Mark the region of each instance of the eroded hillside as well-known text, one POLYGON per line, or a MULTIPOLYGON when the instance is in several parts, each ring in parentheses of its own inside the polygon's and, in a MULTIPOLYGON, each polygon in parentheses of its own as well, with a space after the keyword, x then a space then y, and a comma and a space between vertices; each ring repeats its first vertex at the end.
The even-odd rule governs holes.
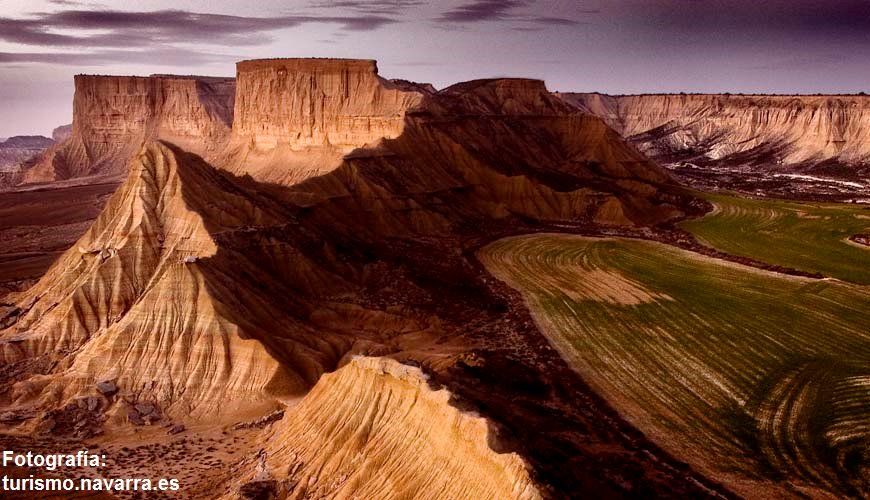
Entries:
POLYGON ((268 444, 248 472, 246 488, 272 489, 278 497, 309 496, 327 498, 421 498, 538 499, 540 494, 529 476, 526 465, 517 454, 496 452, 493 448, 499 442, 485 418, 452 407, 447 390, 432 390, 425 374, 419 369, 385 358, 356 357, 335 372, 325 375, 299 405, 292 409, 271 429, 268 444))
POLYGON ((721 186, 749 190, 757 189, 782 194, 814 193, 823 196, 845 198, 861 198, 870 178, 870 135, 866 132, 870 124, 870 97, 859 95, 804 96, 705 94, 664 94, 613 96, 601 94, 562 93, 558 95, 566 101, 603 119, 642 151, 660 162, 673 165, 673 171, 694 185, 713 187, 721 186))
POLYGON ((34 164, 39 154, 54 144, 54 140, 41 136, 18 136, 0 140, 0 191, 5 190, 19 183, 25 170, 34 164))
MULTIPOLYGON (((127 167, 127 177, 88 232, 29 291, 13 296, 0 336, 3 365, 3 421, 16 432, 94 440, 147 423, 223 426, 288 408, 275 429, 314 426, 329 442, 342 443, 329 422, 293 419, 320 404, 323 382, 334 392, 344 378, 322 378, 351 355, 383 356, 421 367, 435 387, 446 386, 454 395, 449 404, 479 411, 500 434, 499 452, 517 452, 527 461, 534 486, 556 496, 582 491, 611 495, 633 493, 716 494, 719 488, 681 466, 630 427, 583 383, 535 328, 518 296, 487 276, 474 257, 474 248, 496 235, 563 226, 636 231, 702 211, 704 207, 597 118, 580 112, 551 95, 541 81, 521 79, 483 80, 459 84, 434 94, 427 87, 383 81, 370 61, 267 61, 241 63, 234 124, 222 150, 184 149, 194 133, 170 140, 172 119, 144 120, 163 132, 145 136, 127 167)), ((459 465, 463 483, 449 486, 456 496, 478 491, 481 473, 504 459, 481 447, 479 436, 471 449, 475 466, 459 465)), ((428 443, 411 439, 421 420, 412 413, 387 434, 403 454, 428 443)), ((332 491, 336 477, 369 477, 365 463, 308 481, 310 491, 332 491)), ((487 477, 518 498, 534 491, 514 464, 512 478, 487 477)), ((295 446, 312 446, 276 431, 268 443, 275 458, 295 446)), ((430 425, 441 430, 457 424, 454 410, 442 405, 430 425)), ((427 457, 416 467, 386 468, 404 479, 434 468, 427 457)), ((267 473, 288 479, 285 465, 267 457, 267 473)), ((398 411, 371 400, 380 389, 372 388, 363 401, 374 411, 398 411)), ((365 444, 352 439, 336 455, 340 457, 365 444)), ((122 128, 107 125, 105 137, 113 137, 122 128)), ((246 461, 258 456, 255 446, 244 451, 246 461)), ((346 491, 373 492, 351 484, 346 491)), ((308 458, 300 471, 313 474, 308 458)))

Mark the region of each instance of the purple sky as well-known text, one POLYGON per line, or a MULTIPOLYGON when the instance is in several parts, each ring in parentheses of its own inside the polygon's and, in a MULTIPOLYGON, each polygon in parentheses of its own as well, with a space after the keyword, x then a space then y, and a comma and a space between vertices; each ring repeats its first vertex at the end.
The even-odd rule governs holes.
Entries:
POLYGON ((71 121, 72 75, 79 73, 122 74, 167 73, 233 75, 236 60, 260 57, 353 57, 378 59, 382 76, 430 82, 439 87, 471 78, 498 76, 526 76, 543 78, 551 90, 598 91, 611 93, 680 92, 847 93, 870 90, 870 0, 445 0, 433 2, 418 0, 280 0, 238 1, 138 0, 134 2, 99 2, 68 0, 3 0, 0 4, 0 102, 3 108, 0 135, 48 134, 53 127, 71 121))

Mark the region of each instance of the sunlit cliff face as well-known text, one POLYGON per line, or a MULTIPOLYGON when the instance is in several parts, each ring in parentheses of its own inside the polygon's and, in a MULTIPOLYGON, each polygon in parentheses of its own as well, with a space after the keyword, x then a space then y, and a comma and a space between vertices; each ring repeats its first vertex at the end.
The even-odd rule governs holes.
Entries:
POLYGON ((25 174, 26 183, 97 175, 118 177, 125 173, 127 164, 143 140, 159 138, 167 140, 204 155, 214 152, 229 133, 232 121, 232 106, 234 95, 234 78, 223 78, 162 76, 141 77, 80 75, 75 78, 76 91, 73 106, 73 124, 70 137, 47 154, 37 166, 25 174))

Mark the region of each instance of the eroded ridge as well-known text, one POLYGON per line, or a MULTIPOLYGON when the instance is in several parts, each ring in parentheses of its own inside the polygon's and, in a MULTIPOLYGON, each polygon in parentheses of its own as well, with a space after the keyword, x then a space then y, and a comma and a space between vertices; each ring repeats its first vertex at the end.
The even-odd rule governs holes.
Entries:
POLYGON ((531 480, 522 459, 514 453, 498 453, 490 447, 497 439, 485 418, 451 407, 451 395, 444 389, 434 390, 421 370, 386 358, 353 357, 345 366, 323 377, 297 406, 288 410, 282 420, 275 424, 264 452, 265 459, 249 476, 252 480, 271 481, 277 498, 296 498, 300 496, 352 498, 426 498, 537 499, 541 497, 531 480))
MULTIPOLYGON (((149 141, 136 153, 127 179, 90 230, 33 289, 17 296, 2 330, 4 418, 17 431, 83 437, 161 423, 208 427, 239 419, 257 420, 301 397, 349 354, 388 356, 417 364, 456 394, 469 395, 469 405, 518 436, 505 447, 522 453, 544 484, 566 493, 589 489, 612 493, 664 488, 688 493, 711 491, 692 471, 672 467, 669 457, 653 447, 602 404, 551 349, 514 306, 490 288, 486 276, 466 251, 483 238, 524 227, 564 223, 638 228, 677 219, 698 209, 693 197, 595 117, 580 113, 553 97, 540 81, 510 79, 469 82, 434 93, 422 86, 396 84, 426 98, 423 107, 404 113, 401 133, 345 152, 334 145, 274 148, 280 161, 260 163, 257 157, 243 154, 230 163, 209 162, 167 141, 149 141), (281 159, 288 150, 305 164, 317 166, 317 176, 281 159), (322 164, 322 151, 340 154, 322 164)), ((636 281, 620 283, 608 296, 627 294, 644 303, 650 299, 636 281)), ((342 85, 342 75, 318 70, 327 81, 342 85)), ((371 79, 370 65, 360 64, 365 79, 371 79)), ((317 97, 325 106, 332 98, 320 92, 317 97)), ((231 147, 251 145, 230 141, 231 147)))

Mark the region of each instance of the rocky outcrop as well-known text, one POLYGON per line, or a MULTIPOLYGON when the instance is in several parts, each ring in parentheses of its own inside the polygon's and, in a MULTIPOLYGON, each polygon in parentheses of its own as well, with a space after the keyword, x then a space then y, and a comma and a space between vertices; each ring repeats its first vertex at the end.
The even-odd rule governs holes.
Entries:
POLYGON ((610 96, 601 94, 567 94, 558 94, 566 101, 602 118, 612 127, 651 156, 664 160, 713 161, 772 166, 785 165, 807 166, 827 162, 835 162, 846 165, 862 165, 870 159, 870 97, 841 95, 823 96, 743 95, 718 94, 710 95, 678 94, 610 96))
POLYGON ((394 138, 402 133, 405 111, 420 103, 422 96, 419 92, 401 90, 391 82, 378 77, 376 61, 367 60, 306 59, 247 60, 237 64, 237 97, 235 103, 234 137, 251 141, 254 148, 269 149, 286 144, 292 149, 322 146, 334 146, 346 152, 384 138, 394 138))
POLYGON ((447 96, 458 102, 457 111, 467 113, 471 111, 477 114, 486 115, 535 115, 546 116, 569 115, 575 112, 571 107, 561 100, 552 98, 542 80, 519 78, 500 78, 475 80, 456 84, 441 91, 438 95, 447 96))
POLYGON ((40 151, 51 146, 54 142, 53 140, 43 136, 15 136, 5 140, 4 142, 0 143, 0 149, 5 150, 11 150, 15 149, 40 151))
POLYGON ((485 418, 451 407, 449 391, 430 388, 428 379, 421 370, 386 358, 355 357, 345 366, 321 379, 297 406, 288 410, 272 430, 258 480, 268 478, 276 481, 277 498, 422 498, 533 499, 542 498, 531 480, 522 459, 514 453, 499 454, 491 448, 498 442, 485 418))
MULTIPOLYGON (((18 303, 13 328, 4 331, 0 343, 0 363, 7 365, 46 356, 63 360, 53 377, 36 377, 15 385, 11 395, 20 404, 58 405, 89 393, 98 381, 111 380, 136 398, 159 402, 169 415, 197 418, 206 415, 211 419, 273 409, 277 398, 301 392, 337 360, 335 353, 348 347, 324 332, 317 335, 289 318, 281 322, 279 307, 294 309, 292 295, 283 304, 255 292, 238 297, 239 272, 268 276, 263 259, 246 266, 242 260, 278 257, 282 250, 278 242, 264 243, 266 254, 253 250, 218 260, 217 234, 229 234, 260 225, 276 226, 285 222, 275 214, 250 204, 252 200, 221 188, 227 184, 222 175, 195 158, 182 155, 165 145, 152 143, 132 161, 128 178, 87 232, 18 303), (285 358, 277 358, 267 345, 278 341, 285 358)), ((299 272, 294 281, 316 282, 318 270, 305 267, 300 256, 287 274, 270 279, 269 291, 283 288, 279 281, 299 272)))
POLYGON ((41 182, 91 176, 117 177, 124 175, 126 165, 144 141, 151 139, 164 139, 205 155, 213 153, 223 144, 231 126, 234 91, 234 80, 230 78, 219 78, 160 75, 145 77, 78 75, 75 79, 75 94, 73 106, 73 122, 70 138, 48 151, 37 165, 25 173, 24 182, 41 182))
POLYGON ((69 124, 57 127, 52 131, 52 139, 56 142, 62 142, 66 140, 71 136, 72 132, 72 124, 69 124))
POLYGON ((420 89, 394 83, 379 77, 375 61, 366 60, 318 59, 271 59, 244 61, 237 64, 237 88, 233 127, 233 141, 220 164, 240 174, 250 174, 264 181, 285 184, 295 183, 330 171, 338 166, 345 154, 381 140, 398 137, 403 131, 406 112, 423 102, 424 92, 420 89))
POLYGON ((604 225, 631 226, 663 221, 682 214, 686 200, 660 169, 636 153, 598 119, 575 112, 550 95, 542 84, 522 85, 497 80, 448 88, 421 116, 405 118, 400 136, 345 157, 331 173, 301 182, 291 182, 267 197, 259 193, 272 191, 213 168, 201 159, 165 142, 149 143, 131 161, 127 179, 86 234, 18 301, 12 327, 0 333, 0 360, 8 364, 73 351, 51 387, 32 381, 15 388, 16 398, 23 403, 35 395, 64 401, 93 386, 96 381, 110 379, 173 411, 214 416, 219 401, 227 411, 236 397, 266 401, 304 391, 360 338, 370 339, 333 318, 350 312, 318 312, 319 331, 315 336, 307 324, 310 312, 324 308, 319 297, 358 291, 367 272, 358 252, 380 254, 383 241, 393 238, 447 238, 469 224, 508 223, 513 217, 556 221, 586 221, 604 225), (338 248, 353 249, 348 256, 337 257, 338 248), (283 297, 274 290, 289 290, 283 297))
MULTIPOLYGON (((634 228, 667 222, 697 210, 692 197, 600 120, 566 105, 535 80, 486 80, 457 85, 436 93, 400 90, 378 78, 370 61, 276 61, 242 63, 234 129, 227 148, 211 163, 169 141, 149 141, 134 154, 126 180, 89 231, 31 289, 10 299, 11 308, 0 320, 0 360, 8 376, 0 379, 10 411, 53 411, 95 394, 101 382, 112 381, 121 402, 149 402, 164 417, 187 428, 235 419, 255 420, 301 397, 352 354, 387 356, 423 367, 432 376, 468 392, 471 404, 525 437, 504 446, 521 450, 540 475, 566 493, 592 483, 604 493, 627 490, 649 470, 676 492, 696 492, 698 486, 634 451, 621 429, 594 434, 614 454, 606 460, 562 460, 557 448, 577 449, 589 443, 591 427, 612 425, 578 393, 582 383, 500 296, 469 250, 479 241, 507 232, 581 226, 634 228), (630 477, 611 471, 610 460, 643 462, 630 477)), ((270 444, 280 481, 291 478, 292 448, 308 446, 296 431, 338 446, 335 457, 306 458, 301 469, 317 492, 341 491, 374 497, 402 482, 409 490, 387 492, 399 496, 432 491, 421 481, 428 477, 459 497, 481 497, 489 487, 502 496, 529 496, 534 493, 516 460, 487 450, 481 422, 442 404, 446 396, 426 392, 423 383, 385 366, 390 376, 365 369, 336 375, 300 418, 285 416, 295 427, 270 444), (390 418, 360 412, 347 430, 333 428, 347 419, 309 413, 322 403, 351 418, 345 398, 390 418), (356 450, 377 453, 365 439, 369 431, 385 438, 394 454, 352 464, 356 450), (391 456, 408 458, 422 453, 427 463, 385 465, 391 456), (459 450, 474 466, 453 461, 441 449, 459 450), (390 471, 390 476, 372 480, 375 465, 390 471), (435 415, 441 418, 437 429, 424 427, 435 415), (399 404, 377 398, 385 390, 399 404), (385 427, 387 420, 400 424, 395 431, 385 427)), ((140 418, 115 401, 101 410, 111 426, 123 426, 140 418)), ((268 478, 256 478, 244 494, 285 487, 268 478)), ((166 136, 179 128, 147 119, 166 136)), ((107 124, 103 136, 117 137, 107 124)))
POLYGON ((54 144, 54 140, 41 136, 16 136, 3 140, 0 144, 0 189, 12 186, 19 182, 23 171, 32 165, 38 155, 54 144))

